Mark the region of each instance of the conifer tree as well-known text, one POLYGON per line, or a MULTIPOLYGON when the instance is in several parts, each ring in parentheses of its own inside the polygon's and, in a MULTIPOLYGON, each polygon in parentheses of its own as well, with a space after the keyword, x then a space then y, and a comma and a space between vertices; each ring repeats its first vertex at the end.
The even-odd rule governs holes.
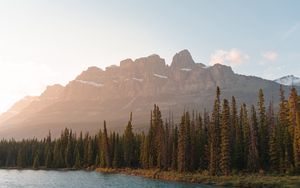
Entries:
POLYGON ((122 164, 122 147, 120 139, 119 134, 116 135, 116 140, 114 150, 113 166, 113 168, 120 168, 122 164))
POLYGON ((270 133, 269 146, 270 164, 270 169, 275 172, 279 172, 280 164, 280 145, 279 141, 280 137, 278 133, 278 129, 276 125, 275 126, 275 121, 273 105, 272 101, 271 101, 269 106, 268 119, 268 123, 270 126, 270 133))
POLYGON ((233 168, 240 170, 243 168, 244 164, 244 157, 243 153, 244 149, 243 144, 244 141, 243 136, 243 124, 244 110, 243 106, 241 106, 239 116, 239 118, 237 118, 237 122, 235 122, 235 126, 234 130, 235 134, 235 138, 233 150, 234 151, 233 158, 233 168))
POLYGON ((300 127, 299 110, 298 97, 297 92, 295 88, 292 88, 290 95, 289 102, 289 106, 290 110, 289 117, 290 123, 293 129, 292 131, 293 145, 293 153, 294 157, 293 158, 294 162, 295 172, 298 173, 300 172, 300 127))
POLYGON ((141 151, 141 155, 140 160, 142 167, 146 169, 149 168, 149 135, 145 136, 144 132, 143 134, 142 132, 142 138, 141 151))
POLYGON ((250 134, 250 141, 249 152, 249 156, 247 165, 247 169, 252 172, 257 172, 260 166, 259 160, 258 141, 258 122, 254 105, 252 105, 251 108, 251 115, 250 134))
POLYGON ((185 113, 184 113, 181 119, 180 127, 179 127, 178 144, 178 171, 181 172, 185 172, 186 168, 186 154, 185 156, 186 148, 186 137, 185 120, 185 113))
POLYGON ((45 163, 46 168, 51 168, 52 167, 52 163, 53 155, 50 145, 47 150, 46 156, 45 163))
POLYGON ((74 152, 75 157, 76 155, 74 167, 76 169, 80 169, 81 167, 81 159, 79 150, 78 145, 79 144, 76 144, 74 152))
POLYGON ((33 165, 33 169, 38 169, 40 165, 40 163, 39 152, 36 152, 34 159, 33 165))
POLYGON ((287 101, 286 101, 283 87, 281 84, 280 89, 280 101, 278 119, 281 143, 280 163, 280 171, 282 172, 286 172, 291 168, 293 159, 293 155, 292 150, 293 150, 292 145, 292 139, 291 132, 293 132, 291 127, 289 121, 288 116, 289 118, 289 110, 287 101))
POLYGON ((217 87, 216 94, 215 102, 214 103, 214 107, 212 115, 212 119, 210 129, 210 139, 209 150, 210 154, 209 165, 209 171, 211 175, 215 175, 219 174, 220 169, 219 166, 219 161, 218 163, 220 156, 219 158, 220 148, 220 89, 221 88, 217 87))
POLYGON ((230 147, 229 136, 230 132, 229 128, 230 122, 230 117, 229 110, 230 112, 228 101, 225 99, 224 98, 222 114, 221 134, 221 161, 220 159, 221 170, 224 175, 229 175, 230 171, 230 147))
POLYGON ((65 161, 66 167, 70 168, 71 166, 72 168, 72 142, 70 138, 68 141, 68 142, 65 152, 65 161))
POLYGON ((258 109, 259 111, 259 147, 260 161, 261 165, 265 170, 268 166, 269 162, 269 154, 268 156, 269 151, 268 144, 269 146, 269 141, 268 128, 266 118, 266 113, 264 97, 263 90, 261 89, 260 88, 259 93, 258 109))
POLYGON ((231 160, 232 168, 236 169, 237 167, 237 160, 238 162, 240 158, 240 154, 239 150, 241 142, 240 137, 241 137, 240 132, 236 131, 239 129, 238 115, 236 101, 234 96, 232 96, 231 107, 231 116, 230 135, 230 139, 231 151, 231 156, 232 162, 231 160))
POLYGON ((94 162, 94 158, 93 145, 92 139, 90 136, 88 139, 88 144, 86 145, 88 145, 87 149, 88 147, 87 152, 87 166, 91 166, 94 162))
POLYGON ((243 168, 246 168, 249 159, 249 155, 250 139, 250 127, 249 123, 248 112, 247 107, 245 103, 244 102, 242 106, 243 110, 242 122, 243 128, 242 126, 243 132, 243 164, 243 168))
POLYGON ((62 153, 61 140, 57 140, 55 143, 53 155, 53 167, 57 168, 61 168, 65 167, 63 155, 62 153))
POLYGON ((185 137, 185 152, 184 150, 185 156, 185 170, 190 171, 192 170, 191 162, 192 160, 192 155, 193 151, 191 151, 192 149, 192 145, 191 128, 191 124, 189 112, 186 112, 185 115, 185 123, 184 121, 185 134, 184 139, 185 137))
POLYGON ((17 167, 20 168, 24 168, 26 165, 26 160, 25 162, 26 158, 24 157, 26 157, 24 149, 23 150, 22 145, 20 149, 19 147, 17 158, 17 167))
POLYGON ((110 168, 111 166, 111 162, 109 149, 109 145, 107 132, 106 125, 106 121, 104 121, 104 126, 102 140, 102 149, 105 160, 105 167, 110 168))
POLYGON ((172 151, 172 161, 171 166, 172 170, 177 170, 178 166, 178 129, 176 125, 173 131, 173 136, 172 151))
POLYGON ((129 167, 133 165, 133 161, 134 155, 133 157, 134 151, 134 135, 132 131, 132 112, 130 115, 130 119, 124 133, 124 158, 125 164, 128 168, 129 167))

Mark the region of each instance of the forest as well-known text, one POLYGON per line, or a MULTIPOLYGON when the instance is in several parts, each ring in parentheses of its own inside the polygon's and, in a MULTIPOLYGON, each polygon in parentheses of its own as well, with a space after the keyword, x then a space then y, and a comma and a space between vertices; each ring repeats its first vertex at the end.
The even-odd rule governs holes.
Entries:
POLYGON ((127 168, 158 169, 168 171, 176 171, 180 173, 191 172, 206 172, 210 175, 215 176, 223 175, 227 176, 238 172, 249 173, 255 173, 262 172, 280 174, 300 174, 300 99, 295 88, 291 88, 290 94, 287 98, 281 86, 279 92, 280 97, 279 106, 275 108, 272 100, 266 104, 263 89, 259 90, 257 104, 249 106, 243 103, 238 107, 235 98, 221 100, 221 90, 217 87, 212 112, 205 111, 200 113, 193 111, 183 111, 180 122, 174 122, 172 116, 163 119, 159 106, 155 105, 149 116, 149 129, 147 133, 141 132, 137 133, 133 131, 133 125, 132 112, 123 134, 108 131, 104 120, 103 128, 97 134, 81 133, 76 133, 67 128, 62 131, 60 137, 53 139, 50 132, 44 139, 26 139, 19 141, 12 139, 0 141, 0 168, 60 169, 115 168, 127 168))

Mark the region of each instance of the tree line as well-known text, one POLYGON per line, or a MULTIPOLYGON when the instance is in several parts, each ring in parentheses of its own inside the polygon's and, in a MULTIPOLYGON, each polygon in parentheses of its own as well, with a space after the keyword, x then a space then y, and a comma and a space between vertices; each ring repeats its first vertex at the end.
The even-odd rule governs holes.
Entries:
POLYGON ((108 133, 105 120, 102 129, 95 135, 80 132, 78 135, 67 128, 62 131, 59 138, 51 139, 51 132, 43 140, 28 139, 20 141, 3 139, 0 143, 0 167, 5 168, 15 167, 20 168, 32 168, 36 169, 43 168, 72 168, 79 169, 91 167, 114 168, 134 168, 171 170, 181 172, 206 172, 212 175, 228 175, 240 172, 250 173, 263 172, 268 172, 282 174, 300 174, 300 99, 295 88, 291 89, 289 97, 285 98, 284 89, 280 87, 280 96, 279 109, 275 112, 272 100, 267 106, 265 103, 264 94, 261 88, 258 93, 258 103, 248 107, 244 102, 238 107, 235 98, 221 100, 221 91, 217 87, 212 113, 205 110, 201 113, 185 111, 182 115, 180 122, 176 123, 170 115, 164 121, 159 107, 155 104, 150 116, 150 126, 147 133, 133 133, 132 113, 123 134, 112 132, 108 133))

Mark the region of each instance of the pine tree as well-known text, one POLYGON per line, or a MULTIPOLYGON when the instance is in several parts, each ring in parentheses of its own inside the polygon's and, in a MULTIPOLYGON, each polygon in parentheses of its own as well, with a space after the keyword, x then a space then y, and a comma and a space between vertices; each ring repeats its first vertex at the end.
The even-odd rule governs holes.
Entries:
POLYGON ((124 158, 125 164, 128 168, 129 167, 133 165, 134 143, 134 135, 132 131, 132 112, 130 115, 130 119, 124 133, 124 158))
POLYGON ((186 170, 186 137, 185 121, 186 117, 185 118, 185 113, 184 113, 181 119, 180 127, 179 127, 178 144, 178 163, 178 171, 181 172, 185 172, 186 170))
POLYGON ((230 171, 230 144, 229 139, 230 129, 229 131, 230 125, 230 117, 229 110, 230 112, 228 101, 225 99, 224 98, 222 116, 221 135, 221 162, 220 160, 221 166, 221 170, 224 175, 229 175, 230 171))
POLYGON ((237 169, 237 165, 240 158, 240 154, 239 150, 241 143, 240 136, 241 138, 240 132, 236 131, 239 129, 238 115, 236 101, 234 96, 232 96, 231 107, 231 122, 230 131, 231 135, 230 138, 231 142, 230 143, 232 151, 231 153, 231 157, 232 161, 231 160, 232 168, 237 169))
POLYGON ((38 169, 40 165, 40 163, 39 152, 36 152, 34 159, 33 165, 33 169, 38 169))
POLYGON ((242 105, 243 111, 242 122, 243 128, 242 126, 243 132, 243 164, 243 168, 246 168, 249 159, 249 155, 250 139, 250 128, 248 114, 247 107, 245 103, 242 105))
POLYGON ((211 175, 215 175, 219 174, 220 169, 218 160, 219 162, 220 144, 220 89, 221 88, 217 87, 216 96, 214 104, 214 109, 212 114, 212 118, 210 130, 210 138, 209 151, 210 149, 209 171, 211 175))
POLYGON ((298 173, 300 172, 300 125, 299 110, 298 97, 297 92, 295 88, 292 88, 290 95, 289 101, 289 105, 290 113, 289 117, 291 125, 293 128, 292 139, 293 137, 293 150, 294 160, 295 172, 298 173))
POLYGON ((72 168, 72 142, 70 138, 68 141, 68 142, 65 152, 65 161, 66 167, 70 168, 71 166, 72 168))
POLYGON ((140 162, 143 168, 147 169, 148 167, 149 169, 149 136, 145 136, 143 132, 142 135, 141 153, 140 162))
POLYGON ((108 138, 106 126, 106 121, 104 121, 103 137, 102 138, 102 148, 103 154, 105 161, 105 167, 110 168, 111 166, 111 161, 110 157, 109 146, 108 138))
POLYGON ((279 122, 279 127, 281 143, 280 163, 280 171, 284 173, 288 171, 291 167, 293 163, 292 143, 291 128, 288 117, 289 115, 288 104, 285 98, 284 90, 282 84, 280 87, 280 107, 278 117, 279 122))
POLYGON ((46 156, 45 163, 46 168, 51 168, 52 167, 52 163, 53 155, 50 145, 47 150, 46 156))
POLYGON ((76 144, 74 152, 75 157, 76 156, 75 160, 75 164, 74 164, 73 168, 77 169, 81 169, 81 159, 79 150, 78 145, 79 144, 76 144))
POLYGON ((172 151, 172 159, 171 166, 172 170, 177 170, 178 166, 178 129, 176 125, 173 131, 173 136, 172 151))
POLYGON ((192 143, 191 128, 191 124, 189 112, 186 112, 185 119, 184 128, 185 126, 185 161, 185 167, 187 171, 192 171, 192 159, 193 151, 191 151, 192 149, 192 143))
POLYGON ((90 137, 89 136, 88 140, 87 159, 87 166, 91 166, 94 162, 94 158, 93 145, 92 138, 90 137))
POLYGON ((275 172, 279 172, 280 154, 280 146, 279 141, 280 137, 278 133, 278 129, 276 125, 275 124, 275 119, 274 115, 273 104, 271 100, 269 107, 268 118, 268 123, 270 126, 270 133, 269 146, 270 164, 270 169, 275 172))
POLYGON ((261 88, 259 91, 259 100, 258 104, 259 116, 259 150, 261 166, 266 170, 269 164, 269 154, 268 156, 269 151, 268 144, 269 146, 269 141, 268 128, 266 118, 266 112, 265 107, 263 90, 261 88))
POLYGON ((24 148, 21 147, 23 146, 21 146, 18 151, 17 160, 17 167, 20 168, 24 168, 26 165, 26 161, 24 148))
POLYGON ((251 115, 250 134, 250 139, 249 152, 249 156, 247 165, 247 169, 251 172, 257 172, 260 166, 259 160, 258 141, 258 122, 254 105, 252 105, 251 108, 251 115))
POLYGON ((62 149, 61 144, 62 146, 61 140, 57 140, 55 143, 53 155, 53 167, 58 168, 63 168, 65 167, 62 151, 62 149))
MULTIPOLYGON (((244 110, 243 106, 241 106, 239 116, 239 118, 237 118, 237 122, 233 122, 235 123, 234 130, 235 134, 235 138, 233 150, 233 168, 237 169, 238 170, 242 170, 244 166, 244 156, 243 154, 244 150, 243 141, 244 143, 243 134, 243 124, 244 110)), ((233 117, 232 119, 234 119, 233 117)))

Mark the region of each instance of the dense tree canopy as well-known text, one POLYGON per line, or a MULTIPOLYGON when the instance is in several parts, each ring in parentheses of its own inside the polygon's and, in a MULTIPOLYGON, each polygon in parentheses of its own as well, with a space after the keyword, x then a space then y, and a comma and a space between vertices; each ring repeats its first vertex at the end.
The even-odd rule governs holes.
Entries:
POLYGON ((133 129, 134 121, 131 115, 123 134, 108 131, 104 120, 103 129, 94 135, 80 133, 79 135, 66 128, 61 133, 60 137, 52 140, 50 132, 43 140, 29 139, 18 141, 13 139, 0 141, 0 167, 35 168, 73 168, 78 169, 90 167, 119 168, 127 167, 132 168, 157 168, 163 170, 176 170, 180 172, 206 171, 212 175, 228 175, 234 172, 250 172, 266 171, 274 173, 291 173, 296 174, 300 172, 300 100, 295 88, 292 89, 287 101, 282 88, 280 90, 280 100, 277 113, 274 109, 273 102, 266 108, 263 90, 259 90, 257 108, 254 104, 248 108, 245 104, 240 102, 240 108, 236 107, 238 103, 233 96, 231 101, 224 99, 221 103, 221 90, 217 88, 213 110, 211 114, 206 111, 200 113, 184 111, 178 124, 174 123, 171 113, 164 122, 160 108, 156 104, 151 112, 149 132, 134 133, 133 129))

